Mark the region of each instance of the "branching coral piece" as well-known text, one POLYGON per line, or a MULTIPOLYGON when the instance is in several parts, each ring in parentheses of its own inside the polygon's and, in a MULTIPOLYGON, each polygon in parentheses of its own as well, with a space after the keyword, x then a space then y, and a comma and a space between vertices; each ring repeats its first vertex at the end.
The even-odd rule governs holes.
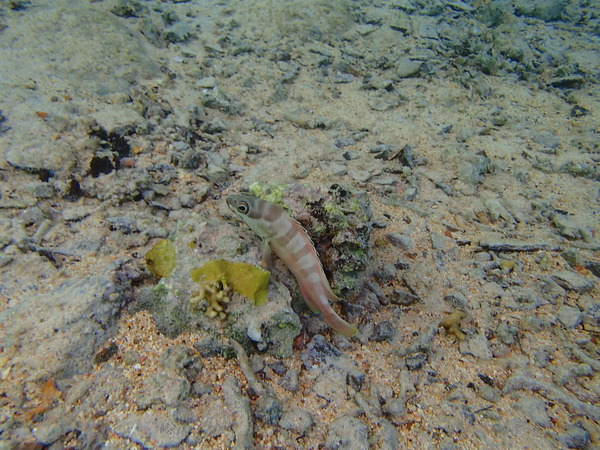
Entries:
POLYGON ((206 305, 206 309, 205 314, 211 318, 219 317, 220 319, 224 319, 226 315, 224 308, 230 301, 231 288, 226 284, 220 281, 216 281, 212 283, 202 285, 199 291, 194 294, 190 299, 190 304, 194 307, 198 307, 203 301, 206 305))

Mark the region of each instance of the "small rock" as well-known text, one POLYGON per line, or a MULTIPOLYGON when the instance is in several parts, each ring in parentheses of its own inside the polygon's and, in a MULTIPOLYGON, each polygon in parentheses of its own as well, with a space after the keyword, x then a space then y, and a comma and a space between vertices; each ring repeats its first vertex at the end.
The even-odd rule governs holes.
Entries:
POLYGON ((593 287, 595 285, 584 277, 576 273, 569 271, 561 271, 555 273, 551 275, 553 280, 564 289, 570 290, 582 293, 589 292, 593 287))
POLYGON ((498 338, 502 342, 507 345, 511 345, 515 343, 517 334, 517 328, 510 324, 503 322, 496 328, 495 333, 498 338))
POLYGON ((182 443, 190 433, 191 427, 188 425, 179 424, 165 415, 164 413, 152 411, 149 411, 143 414, 131 414, 124 419, 117 422, 113 429, 116 434, 143 446, 145 448, 168 447, 175 447, 182 443))
POLYGON ((562 325, 569 329, 574 328, 580 324, 583 316, 580 310, 577 308, 566 305, 564 305, 557 311, 557 318, 562 325))
POLYGON ((554 373, 553 379, 556 384, 562 386, 568 382, 579 376, 587 376, 592 375, 593 371, 592 367, 588 364, 582 364, 569 364, 557 366, 551 366, 554 373))
POLYGON ((386 236, 389 241, 393 245, 404 250, 411 251, 414 249, 415 245, 410 237, 399 233, 388 233, 386 236))
POLYGON ((290 392, 296 392, 299 387, 299 371, 296 369, 289 369, 286 373, 279 381, 279 385, 285 389, 290 392))
POLYGON ((563 432, 558 435, 557 439, 565 446, 569 448, 577 449, 581 449, 588 448, 590 441, 590 435, 586 430, 579 426, 575 425, 563 432))
POLYGON ((522 397, 514 406, 523 413, 527 419, 540 426, 546 428, 552 427, 552 423, 547 413, 544 401, 537 397, 522 397))
POLYGON ((568 220, 566 216, 556 213, 552 218, 553 224, 559 233, 563 236, 569 239, 581 239, 582 235, 578 227, 569 220, 568 220))
POLYGON ((448 303, 452 308, 457 310, 466 311, 468 303, 467 299, 462 293, 458 292, 454 292, 449 294, 444 297, 444 301, 448 303))
POLYGON ((311 414, 304 410, 296 408, 283 413, 279 422, 279 426, 286 430, 292 431, 302 436, 306 435, 314 424, 314 420, 311 414))
POLYGON ((484 334, 480 333, 476 335, 471 336, 467 339, 460 342, 459 347, 461 354, 468 354, 473 356, 477 358, 486 359, 490 359, 494 357, 489 347, 489 343, 487 339, 484 334))
POLYGON ((397 271, 396 267, 392 264, 386 264, 381 268, 375 271, 374 275, 377 280, 382 283, 386 283, 391 281, 396 278, 397 271))
POLYGON ((386 341, 391 342, 396 332, 396 330, 393 326, 389 321, 382 321, 384 322, 377 323, 373 329, 373 332, 371 333, 370 340, 377 342, 381 342, 386 341))
POLYGON ((400 78, 406 78, 411 77, 419 73, 422 65, 422 61, 416 61, 409 58, 402 58, 396 66, 396 75, 400 78))
POLYGON ((406 291, 398 289, 394 289, 389 299, 391 303, 403 306, 409 306, 421 300, 418 296, 406 291))
POLYGON ((261 420, 266 423, 272 425, 276 425, 279 421, 282 415, 282 406, 280 402, 274 397, 269 395, 265 395, 260 397, 256 403, 255 415, 261 420))
POLYGON ((368 171, 366 170, 356 169, 352 169, 348 171, 348 173, 351 178, 358 182, 364 183, 365 182, 372 178, 372 174, 368 171))
POLYGON ((325 448, 339 450, 352 450, 369 449, 369 437, 368 428, 366 424, 360 420, 352 417, 344 416, 334 421, 329 427, 325 443, 325 448))
POLYGON ((408 369, 412 371, 417 370, 423 367, 428 358, 427 353, 423 352, 418 352, 407 355, 405 359, 405 363, 408 369))

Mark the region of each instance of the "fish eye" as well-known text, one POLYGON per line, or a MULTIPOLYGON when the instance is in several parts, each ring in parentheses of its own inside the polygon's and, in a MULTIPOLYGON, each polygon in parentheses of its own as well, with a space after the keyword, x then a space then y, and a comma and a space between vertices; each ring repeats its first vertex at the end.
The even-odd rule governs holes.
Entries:
POLYGON ((238 212, 242 213, 243 214, 247 214, 249 210, 248 204, 245 202, 243 202, 239 204, 238 203, 237 208, 238 212))

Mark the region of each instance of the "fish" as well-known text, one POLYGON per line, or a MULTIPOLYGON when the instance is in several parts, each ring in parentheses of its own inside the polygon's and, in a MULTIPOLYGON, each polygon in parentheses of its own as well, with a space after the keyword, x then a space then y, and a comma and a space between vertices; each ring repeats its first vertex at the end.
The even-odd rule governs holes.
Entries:
POLYGON ((320 312, 328 325, 336 331, 350 338, 358 332, 357 328, 340 317, 332 308, 329 302, 335 302, 340 300, 333 292, 327 279, 315 248, 310 238, 302 226, 285 212, 280 206, 251 195, 231 195, 225 200, 228 206, 236 216, 249 226, 252 231, 263 240, 261 249, 263 257, 263 263, 268 263, 271 250, 281 259, 297 280, 302 295, 306 303, 313 312, 320 312))

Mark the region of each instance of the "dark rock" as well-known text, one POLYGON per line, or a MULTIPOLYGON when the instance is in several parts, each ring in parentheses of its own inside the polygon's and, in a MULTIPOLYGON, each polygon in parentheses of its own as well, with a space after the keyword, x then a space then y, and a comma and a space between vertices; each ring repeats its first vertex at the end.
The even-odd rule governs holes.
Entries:
POLYGON ((103 348, 95 355, 94 360, 95 364, 100 364, 106 362, 116 354, 117 354, 119 349, 117 343, 112 342, 103 348))
POLYGON ((418 296, 406 291, 398 289, 394 289, 390 298, 391 303, 403 306, 409 306, 421 300, 418 296))
POLYGON ((406 365, 409 370, 417 370, 423 367, 428 358, 428 354, 424 352, 416 352, 418 353, 413 353, 406 356, 405 361, 406 365))
POLYGON ((386 341, 391 342, 397 330, 393 326, 389 321, 384 321, 375 325, 371 334, 370 339, 376 342, 381 342, 386 341))

